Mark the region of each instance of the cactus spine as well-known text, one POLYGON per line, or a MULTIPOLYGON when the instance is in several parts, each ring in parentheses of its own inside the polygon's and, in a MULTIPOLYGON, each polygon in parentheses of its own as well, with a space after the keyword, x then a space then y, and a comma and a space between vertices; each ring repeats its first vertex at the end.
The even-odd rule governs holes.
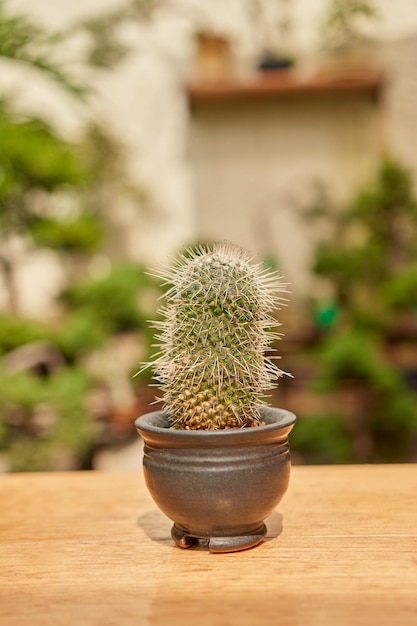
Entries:
POLYGON ((219 429, 259 425, 259 407, 265 404, 265 391, 273 387, 275 382, 283 372, 269 359, 265 358, 265 351, 278 335, 273 331, 278 322, 270 315, 282 299, 277 293, 286 291, 286 287, 273 272, 265 272, 261 265, 254 265, 246 252, 230 244, 216 244, 210 247, 200 247, 181 256, 173 267, 160 275, 170 286, 166 294, 166 306, 161 310, 164 320, 153 325, 159 330, 159 352, 151 364, 163 394, 164 407, 176 428, 195 429, 219 429))

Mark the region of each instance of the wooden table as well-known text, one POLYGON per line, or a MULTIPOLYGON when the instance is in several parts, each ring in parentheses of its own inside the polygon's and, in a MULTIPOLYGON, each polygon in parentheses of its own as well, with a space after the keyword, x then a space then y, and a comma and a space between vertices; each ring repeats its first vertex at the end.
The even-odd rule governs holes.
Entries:
POLYGON ((417 465, 394 465, 390 466, 294 467, 289 490, 278 510, 269 518, 267 539, 260 547, 240 553, 216 555, 201 549, 182 550, 173 546, 170 536, 170 522, 156 508, 147 492, 140 469, 136 474, 84 473, 18 474, 0 476, 0 624, 7 626, 49 626, 70 625, 125 626, 159 625, 256 626, 260 625, 341 626, 417 625, 417 465))

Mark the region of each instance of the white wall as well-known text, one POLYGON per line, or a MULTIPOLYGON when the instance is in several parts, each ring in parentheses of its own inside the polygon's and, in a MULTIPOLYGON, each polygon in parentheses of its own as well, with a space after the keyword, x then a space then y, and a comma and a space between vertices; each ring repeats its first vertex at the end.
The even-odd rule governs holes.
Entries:
POLYGON ((228 239, 255 253, 273 256, 279 261, 280 268, 298 296, 306 295, 310 286, 311 253, 319 237, 313 226, 302 219, 299 211, 310 207, 317 198, 314 194, 317 183, 324 184, 336 202, 346 198, 375 171, 381 152, 381 136, 379 124, 379 108, 370 95, 355 94, 299 95, 295 94, 261 100, 220 104, 201 104, 196 107, 191 122, 191 158, 193 166, 198 236, 203 240, 228 239))

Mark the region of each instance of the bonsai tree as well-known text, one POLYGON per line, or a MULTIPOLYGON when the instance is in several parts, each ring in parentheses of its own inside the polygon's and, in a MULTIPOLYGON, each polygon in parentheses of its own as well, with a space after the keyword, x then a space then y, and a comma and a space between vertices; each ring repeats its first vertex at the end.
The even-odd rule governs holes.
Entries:
POLYGON ((322 216, 331 221, 333 228, 332 237, 318 245, 313 268, 317 275, 330 282, 336 305, 340 311, 341 321, 359 328, 381 330, 386 333, 393 331, 401 321, 413 314, 417 301, 416 296, 417 282, 416 278, 417 252, 415 237, 417 226, 417 203, 413 195, 413 182, 409 171, 393 160, 385 160, 381 165, 373 182, 366 188, 358 192, 344 210, 336 211, 331 207, 322 206, 322 211, 311 215, 318 217, 322 216))
POLYGON ((264 394, 283 373, 264 353, 277 334, 273 330, 278 324, 271 314, 282 298, 276 297, 279 291, 285 291, 285 286, 272 274, 264 271, 261 265, 251 265, 249 256, 238 248, 228 244, 218 244, 211 247, 201 247, 182 256, 173 268, 161 275, 171 285, 166 295, 167 305, 161 312, 164 319, 154 325, 159 329, 160 353, 152 364, 162 389, 165 408, 176 428, 195 429, 217 429, 260 425, 259 409, 264 403, 264 394))
POLYGON ((124 51, 117 45, 121 27, 139 15, 139 6, 150 5, 154 0, 129 0, 132 10, 120 6, 118 17, 106 14, 97 17, 98 22, 70 23, 60 33, 46 28, 5 0, 0 0, 0 66, 15 68, 14 82, 19 88, 4 90, 0 98, 0 281, 5 310, 0 312, 0 464, 4 470, 43 470, 90 467, 91 453, 107 434, 107 424, 116 423, 115 413, 126 406, 136 415, 136 390, 125 384, 125 391, 107 395, 113 400, 107 403, 92 401, 102 389, 113 390, 117 383, 100 362, 99 351, 115 351, 119 333, 128 331, 138 351, 118 369, 121 376, 129 380, 134 359, 147 358, 150 332, 145 322, 148 308, 153 308, 155 289, 140 267, 132 264, 125 267, 119 263, 123 242, 114 220, 115 207, 129 199, 129 204, 143 206, 147 198, 126 172, 126 154, 121 143, 99 122, 92 122, 88 96, 92 91, 97 72, 116 65, 124 51), (61 295, 45 282, 54 305, 54 319, 28 320, 26 292, 22 291, 21 270, 30 267, 30 257, 42 249, 52 250, 55 261, 62 271, 64 291, 61 295), (25 95, 31 90, 31 80, 42 80, 42 88, 49 85, 62 96, 62 103, 82 111, 82 132, 70 141, 48 109, 25 95), (109 275, 101 275, 100 261, 108 254, 114 265, 108 264, 109 275), (45 362, 45 354, 54 354, 53 363, 45 362), (19 80, 19 69, 24 69, 25 80, 19 80))
MULTIPOLYGON (((316 251, 313 269, 331 295, 330 301, 315 303, 320 332, 315 354, 319 369, 317 385, 323 392, 353 390, 358 401, 358 409, 346 429, 346 421, 339 432, 352 437, 353 447, 352 456, 344 461, 380 461, 403 460, 411 457, 417 429, 416 395, 411 378, 417 367, 416 359, 401 363, 402 350, 395 349, 401 343, 410 355, 414 349, 417 336, 416 298, 417 288, 417 250, 415 237, 417 230, 417 204, 413 195, 412 179, 408 170, 393 160, 384 160, 373 182, 354 196, 349 204, 340 210, 324 205, 312 212, 311 217, 324 217, 333 228, 331 236, 320 244, 316 251)), ((304 426, 302 422, 295 437, 301 437, 304 426)))
MULTIPOLYGON (((17 275, 23 254, 17 248, 16 241, 24 245, 24 254, 40 248, 49 248, 59 254, 68 274, 74 274, 77 267, 101 245, 111 246, 106 239, 113 239, 115 229, 110 217, 114 212, 114 199, 128 197, 138 204, 145 204, 143 194, 126 174, 125 155, 121 144, 112 137, 109 131, 95 122, 85 123, 83 135, 75 143, 64 138, 60 129, 52 123, 48 110, 34 113, 21 96, 25 96, 28 87, 21 81, 16 91, 4 92, 0 98, 0 279, 4 283, 8 309, 14 314, 21 314, 17 275)), ((62 96, 67 96, 69 105, 83 104, 86 119, 90 118, 87 99, 92 87, 79 81, 80 70, 91 72, 113 67, 129 52, 118 41, 118 30, 126 23, 143 18, 157 0, 129 0, 125 6, 114 12, 105 12, 93 19, 75 23, 58 32, 49 30, 5 1, 0 0, 0 61, 17 69, 25 68, 29 76, 59 88, 62 96), (79 40, 81 35, 85 41, 85 46, 72 46, 72 38, 79 40), (59 60, 64 49, 65 61, 59 60)))

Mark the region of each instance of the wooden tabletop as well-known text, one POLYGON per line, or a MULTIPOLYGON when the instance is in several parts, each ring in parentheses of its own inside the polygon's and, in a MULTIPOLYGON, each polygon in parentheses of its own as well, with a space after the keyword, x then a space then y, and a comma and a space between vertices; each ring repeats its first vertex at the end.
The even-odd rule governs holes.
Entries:
POLYGON ((136 474, 84 473, 19 474, 0 476, 0 623, 5 626, 95 625, 100 626, 150 625, 256 626, 260 625, 341 626, 417 625, 417 465, 371 466, 293 467, 290 488, 278 510, 268 519, 267 541, 257 548, 234 554, 212 554, 200 548, 184 550, 174 547, 170 538, 171 523, 157 509, 147 492, 140 469, 136 474))

